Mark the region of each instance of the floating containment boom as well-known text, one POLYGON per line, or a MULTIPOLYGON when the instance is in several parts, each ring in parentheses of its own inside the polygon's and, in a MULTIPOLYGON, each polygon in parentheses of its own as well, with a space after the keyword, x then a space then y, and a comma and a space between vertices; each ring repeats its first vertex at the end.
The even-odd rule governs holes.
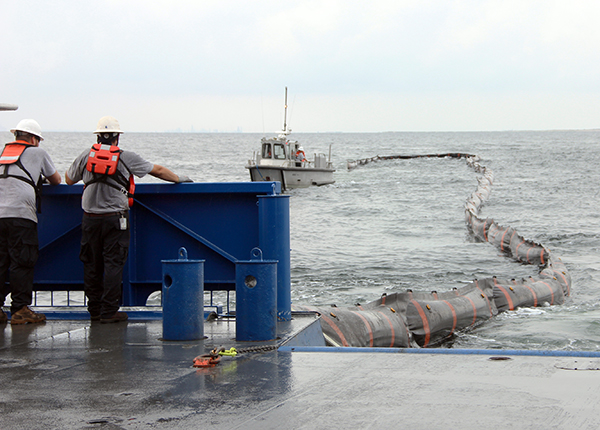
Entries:
POLYGON ((482 204, 490 197, 493 173, 479 163, 479 157, 470 154, 450 153, 446 154, 379 156, 348 162, 348 170, 380 160, 438 157, 465 158, 468 165, 479 174, 477 189, 470 195, 465 204, 465 220, 468 228, 475 238, 493 244, 508 256, 521 263, 539 266, 538 276, 520 280, 495 277, 475 280, 463 287, 445 292, 414 292, 410 290, 386 295, 368 304, 341 308, 331 307, 293 306, 294 310, 316 312, 321 315, 321 326, 327 342, 331 346, 360 347, 427 347, 438 346, 459 331, 477 326, 501 312, 519 308, 563 304, 566 297, 570 295, 571 279, 562 261, 556 258, 542 245, 523 238, 513 228, 500 226, 491 218, 480 218, 479 214, 482 204))

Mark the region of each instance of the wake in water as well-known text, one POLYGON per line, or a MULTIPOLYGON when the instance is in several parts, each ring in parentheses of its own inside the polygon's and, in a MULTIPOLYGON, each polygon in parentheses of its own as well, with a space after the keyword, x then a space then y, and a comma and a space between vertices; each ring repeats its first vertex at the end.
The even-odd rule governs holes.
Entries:
POLYGON ((376 347, 426 347, 437 346, 452 338, 455 333, 475 327, 502 312, 523 307, 532 307, 562 304, 570 294, 571 278, 561 260, 553 257, 544 246, 523 238, 513 228, 500 226, 492 218, 479 218, 481 208, 490 196, 494 173, 479 163, 479 157, 470 154, 448 153, 444 154, 379 156, 348 162, 348 170, 380 160, 439 157, 464 158, 468 165, 479 175, 477 189, 470 195, 465 204, 465 221, 470 232, 477 240, 489 242, 497 247, 506 255, 523 264, 537 265, 539 269, 537 276, 518 280, 510 277, 477 279, 461 288, 439 293, 435 291, 428 293, 408 291, 383 296, 379 299, 364 305, 358 304, 354 307, 331 307, 293 306, 294 311, 318 312, 321 316, 321 326, 328 344, 332 346, 376 347))

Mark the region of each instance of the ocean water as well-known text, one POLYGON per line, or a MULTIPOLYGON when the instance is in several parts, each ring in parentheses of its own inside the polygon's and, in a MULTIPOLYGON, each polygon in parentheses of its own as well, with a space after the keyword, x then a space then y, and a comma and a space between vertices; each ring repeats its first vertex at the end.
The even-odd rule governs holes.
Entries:
MULTIPOLYGON (((538 267, 520 264, 501 254, 492 244, 475 242, 468 232, 464 219, 464 203, 477 186, 478 174, 468 167, 464 159, 440 158, 422 158, 373 162, 349 171, 347 161, 382 155, 409 155, 457 152, 476 154, 494 174, 492 193, 479 215, 492 218, 500 225, 514 227, 524 237, 540 243, 565 262, 572 278, 572 294, 564 305, 505 312, 473 330, 458 334, 451 348, 568 349, 594 351, 600 349, 600 217, 598 213, 600 198, 600 131, 508 131, 504 132, 471 132, 295 133, 290 136, 303 144, 308 153, 327 152, 332 144, 336 184, 290 191, 292 301, 296 304, 347 306, 376 300, 383 293, 401 292, 409 288, 415 291, 446 291, 475 279, 494 276, 509 278, 536 276, 538 267)), ((237 182, 250 180, 244 165, 258 146, 263 134, 253 133, 125 133, 120 146, 137 152, 150 161, 191 177, 198 182, 237 182)), ((62 176, 76 155, 95 142, 92 133, 47 133, 42 145, 52 156, 62 176)), ((157 180, 145 177, 141 182, 157 180)))

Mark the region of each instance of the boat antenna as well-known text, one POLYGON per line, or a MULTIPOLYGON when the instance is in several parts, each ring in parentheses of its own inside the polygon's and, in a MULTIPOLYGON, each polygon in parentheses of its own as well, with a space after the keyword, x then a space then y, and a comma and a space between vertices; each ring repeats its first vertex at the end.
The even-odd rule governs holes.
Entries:
POLYGON ((285 135, 289 134, 289 131, 287 129, 287 87, 285 87, 285 93, 284 112, 284 117, 283 134, 285 135))

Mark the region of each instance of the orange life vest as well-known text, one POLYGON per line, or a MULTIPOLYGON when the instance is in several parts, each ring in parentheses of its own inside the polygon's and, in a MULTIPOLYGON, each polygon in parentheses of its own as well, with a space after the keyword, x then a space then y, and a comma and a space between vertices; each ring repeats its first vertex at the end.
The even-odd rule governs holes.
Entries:
POLYGON ((127 165, 120 159, 121 150, 115 145, 111 145, 96 143, 92 147, 89 153, 86 165, 86 169, 93 174, 93 179, 85 183, 85 186, 95 183, 100 182, 118 190, 128 197, 128 203, 130 208, 133 204, 133 199, 135 188, 134 177, 127 165), (130 174, 128 179, 117 168, 119 160, 130 174))
POLYGON ((90 151, 87 162, 86 169, 93 173, 98 173, 106 175, 113 175, 117 171, 117 167, 121 151, 117 146, 97 143, 93 145, 90 151))
POLYGON ((5 165, 18 163, 20 157, 26 148, 34 145, 24 141, 16 141, 6 144, 0 156, 0 163, 5 165))
POLYGON ((21 156, 26 149, 35 145, 24 141, 17 141, 6 144, 0 156, 0 165, 4 165, 4 169, 0 177, 1 178, 6 178, 10 177, 20 180, 29 184, 34 188, 36 199, 37 212, 41 213, 41 194, 42 176, 40 175, 37 182, 36 182, 31 174, 23 165, 20 159, 21 156), (8 173, 8 167, 13 164, 17 166, 28 176, 26 177, 20 176, 8 173))

